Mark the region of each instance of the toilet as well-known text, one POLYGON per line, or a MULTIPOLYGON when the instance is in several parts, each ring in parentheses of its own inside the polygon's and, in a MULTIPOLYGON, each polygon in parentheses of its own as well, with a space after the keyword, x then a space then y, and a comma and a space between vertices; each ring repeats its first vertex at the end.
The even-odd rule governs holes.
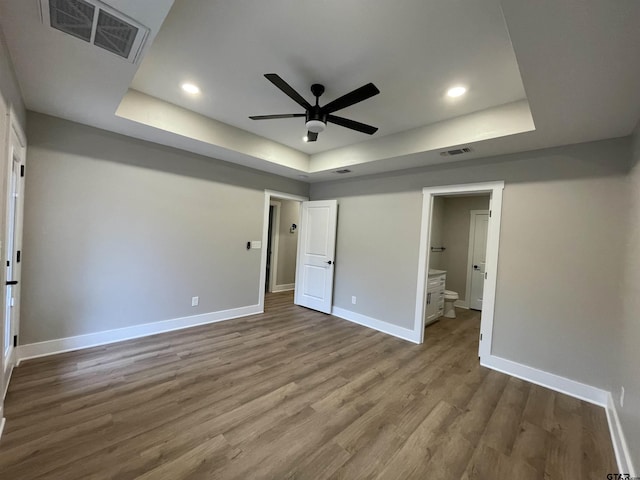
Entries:
POLYGON ((444 311, 443 316, 449 318, 456 318, 456 314, 454 304, 459 298, 458 292, 448 290, 444 290, 444 311))

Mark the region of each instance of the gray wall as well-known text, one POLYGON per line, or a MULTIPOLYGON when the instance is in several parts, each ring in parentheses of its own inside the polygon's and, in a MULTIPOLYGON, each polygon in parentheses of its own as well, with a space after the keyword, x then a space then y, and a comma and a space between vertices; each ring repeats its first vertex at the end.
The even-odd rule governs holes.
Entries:
POLYGON ((631 142, 627 138, 582 144, 401 172, 312 185, 312 199, 339 198, 339 213, 334 305, 410 329, 414 316, 422 194, 421 187, 499 180, 505 181, 493 346, 493 353, 502 357, 608 390, 612 351, 617 347, 610 339, 610 331, 620 313, 619 277, 623 262, 621 233, 627 219, 623 207, 626 201, 625 179, 631 142), (350 295, 358 295, 358 305, 351 305, 350 295))
POLYGON ((622 298, 623 296, 621 323, 618 328, 612 329, 611 333, 615 336, 615 378, 612 392, 620 417, 636 470, 640 468, 640 380, 638 355, 640 342, 640 180, 640 123, 635 132, 632 162, 629 177, 629 204, 626 211, 628 224, 625 247, 626 261, 623 273, 622 298), (620 407, 620 389, 623 385, 625 389, 624 407, 620 407))
POLYGON ((417 257, 420 229, 421 193, 413 192, 366 195, 366 188, 358 191, 363 194, 350 196, 331 195, 324 197, 322 193, 323 185, 312 185, 312 200, 324 198, 339 198, 333 305, 407 328, 413 329, 413 311, 411 304, 415 304, 417 271, 418 273, 417 257), (357 296, 357 305, 352 305, 351 296, 357 296))
POLYGON ((442 268, 447 271, 446 280, 446 288, 459 293, 459 299, 464 301, 466 296, 466 288, 468 268, 467 264, 469 243, 470 215, 470 210, 489 210, 489 196, 461 196, 444 198, 443 223, 443 243, 446 248, 440 263, 442 268))
POLYGON ((47 116, 29 113, 29 142, 25 213, 21 340, 23 344, 258 304, 260 249, 246 250, 246 241, 261 239, 265 188, 301 195, 308 195, 307 184, 114 134, 47 116), (199 307, 191 307, 191 296, 200 296, 199 307))
POLYGON ((296 229, 294 233, 289 232, 292 224, 300 225, 300 202, 281 199, 276 199, 281 203, 279 236, 278 255, 278 261, 276 285, 286 285, 295 283, 298 230, 296 229))

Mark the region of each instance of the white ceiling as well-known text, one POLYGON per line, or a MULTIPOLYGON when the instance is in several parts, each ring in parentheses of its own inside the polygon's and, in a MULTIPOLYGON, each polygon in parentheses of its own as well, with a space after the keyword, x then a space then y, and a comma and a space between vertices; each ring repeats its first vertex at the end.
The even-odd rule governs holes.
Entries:
POLYGON ((371 81, 382 91, 378 96, 335 113, 379 127, 376 138, 526 98, 515 57, 498 0, 457 1, 447 0, 403 0, 400 4, 386 0, 361 0, 317 2, 284 0, 230 2, 225 0, 177 0, 131 84, 133 89, 284 144, 307 153, 315 153, 368 140, 370 136, 333 125, 314 142, 302 142, 305 131, 303 118, 262 121, 251 121, 249 115, 303 113, 302 109, 262 76, 266 73, 277 73, 311 102, 310 84, 320 83, 327 87, 320 104, 324 104, 371 81), (465 98, 451 99, 445 95, 448 88, 459 84, 470 86, 465 98), (181 91, 180 84, 189 80, 200 86, 202 93, 196 99, 181 91))
POLYGON ((108 4, 150 28, 150 40, 139 68, 111 54, 41 24, 37 0, 1 0, 0 20, 28 109, 295 178, 306 174, 308 182, 333 179, 337 168, 348 166, 358 175, 627 135, 631 132, 640 115, 640 2, 636 0, 427 0, 353 0, 349 2, 298 0, 247 0, 232 2, 201 0, 107 0, 108 4), (310 100, 309 84, 323 82, 327 88, 321 105, 368 82, 375 82, 382 94, 338 114, 380 127, 373 137, 330 125, 315 144, 303 144, 303 119, 254 122, 247 115, 296 112, 302 110, 261 75, 275 71, 310 100), (444 95, 448 86, 462 82, 470 88, 467 95, 451 103, 444 95), (440 150, 459 145, 470 145, 474 152, 460 157, 440 157, 440 150), (197 98, 186 97, 178 88, 185 79, 199 84, 203 93, 197 98))

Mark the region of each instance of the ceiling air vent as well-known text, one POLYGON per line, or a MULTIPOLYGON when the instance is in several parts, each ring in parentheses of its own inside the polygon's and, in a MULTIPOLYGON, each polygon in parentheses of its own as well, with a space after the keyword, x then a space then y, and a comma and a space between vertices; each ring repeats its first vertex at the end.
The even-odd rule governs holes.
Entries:
POLYGON ((341 174, 351 173, 351 170, 347 169, 340 169, 342 170, 338 170, 334 173, 341 174))
POLYGON ((90 4, 80 0, 50 0, 49 5, 50 25, 54 28, 88 42, 91 40, 95 7, 90 4))
POLYGON ((138 28, 123 21, 101 9, 98 16, 94 44, 123 57, 128 58, 137 34, 138 28))
POLYGON ((42 20, 44 24, 83 40, 128 60, 133 63, 137 62, 149 32, 147 28, 98 0, 40 0, 42 20))
POLYGON ((458 149, 454 149, 440 152, 441 157, 442 156, 451 156, 458 155, 471 152, 471 148, 467 147, 465 147, 458 149))

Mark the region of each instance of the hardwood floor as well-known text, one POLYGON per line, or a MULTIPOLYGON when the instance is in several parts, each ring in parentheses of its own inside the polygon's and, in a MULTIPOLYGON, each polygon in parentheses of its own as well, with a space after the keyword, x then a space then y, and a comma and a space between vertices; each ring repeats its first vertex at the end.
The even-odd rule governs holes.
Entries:
POLYGON ((269 295, 265 314, 25 362, 15 370, 5 405, 7 423, 0 445, 0 479, 36 479, 325 479, 603 479, 616 470, 604 409, 478 366, 477 354, 479 315, 463 310, 457 319, 444 319, 428 327, 425 344, 418 346, 333 317, 293 306, 291 292, 269 295))

